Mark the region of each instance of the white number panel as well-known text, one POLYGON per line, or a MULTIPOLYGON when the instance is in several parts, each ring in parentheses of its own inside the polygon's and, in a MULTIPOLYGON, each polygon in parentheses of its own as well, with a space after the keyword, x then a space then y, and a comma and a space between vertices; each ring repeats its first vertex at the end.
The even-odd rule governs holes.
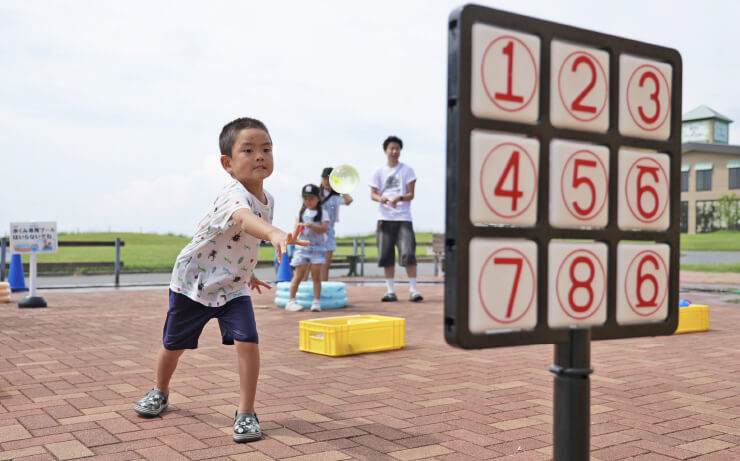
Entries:
POLYGON ((670 221, 669 203, 670 199, 670 176, 669 172, 670 158, 667 154, 646 152, 623 148, 618 153, 619 172, 618 223, 619 228, 625 230, 665 230, 669 227, 670 221))
POLYGON ((551 63, 550 114, 551 122, 554 126, 582 130, 603 132, 607 130, 609 125, 609 54, 605 51, 582 45, 578 45, 556 40, 551 42, 551 63))
POLYGON ((606 320, 606 290, 607 282, 606 273, 608 249, 606 244, 598 242, 552 242, 548 249, 549 264, 548 271, 548 323, 550 327, 581 327, 604 324, 606 320))
POLYGON ((557 227, 581 227, 602 228, 607 225, 608 217, 609 163, 609 149, 604 146, 560 140, 555 139, 550 143, 550 174, 549 215, 551 225, 557 227))
POLYGON ((619 130, 622 135, 661 140, 667 140, 670 135, 672 72, 672 68, 669 64, 622 54, 619 59, 620 63, 619 120, 619 130))
POLYGON ((537 191, 539 176, 539 142, 533 139, 489 133, 474 129, 471 134, 470 183, 470 221, 476 225, 507 225, 530 226, 535 224, 537 216, 537 191))
POLYGON ((617 291, 617 323, 624 324, 645 323, 665 320, 668 314, 668 298, 669 276, 668 265, 670 253, 670 247, 665 244, 629 244, 620 242, 617 247, 617 268, 618 272, 617 291))
POLYGON ((533 123, 539 119, 539 102, 540 78, 539 74, 540 52, 540 39, 534 35, 481 24, 473 24, 472 32, 471 112, 477 117, 533 123))
POLYGON ((475 334, 493 330, 533 329, 537 322, 537 246, 533 241, 514 239, 489 239, 473 238, 469 248, 469 259, 471 283, 469 285, 469 330, 475 334))

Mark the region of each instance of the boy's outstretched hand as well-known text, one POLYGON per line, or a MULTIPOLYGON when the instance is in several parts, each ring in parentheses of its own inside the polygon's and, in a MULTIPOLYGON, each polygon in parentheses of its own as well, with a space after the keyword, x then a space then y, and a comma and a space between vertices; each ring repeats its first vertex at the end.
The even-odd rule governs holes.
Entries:
POLYGON ((252 290, 257 290, 260 295, 261 291, 260 287, 264 287, 268 289, 272 289, 272 286, 260 280, 253 274, 250 279, 248 283, 248 287, 252 290))
POLYGON ((302 230, 300 222, 296 227, 294 231, 290 233, 286 233, 276 228, 272 234, 271 232, 270 239, 271 243, 275 249, 277 256, 278 262, 282 263, 282 255, 287 253, 287 245, 293 244, 301 246, 308 246, 311 242, 304 240, 297 239, 302 230))

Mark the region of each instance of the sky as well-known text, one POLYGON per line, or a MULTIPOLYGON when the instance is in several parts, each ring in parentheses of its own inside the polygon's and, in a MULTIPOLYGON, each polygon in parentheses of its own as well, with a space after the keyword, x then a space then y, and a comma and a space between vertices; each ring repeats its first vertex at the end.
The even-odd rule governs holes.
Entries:
MULTIPOLYGON (((444 231, 447 52, 447 18, 462 3, 450 1, 198 1, 68 1, 1 0, 0 13, 0 235, 8 235, 10 221, 56 221, 60 232, 96 231, 192 234, 199 220, 229 178, 219 164, 218 137, 223 124, 243 115, 258 118, 268 126, 274 143, 275 171, 264 185, 276 198, 275 226, 290 229, 300 206, 301 185, 318 182, 323 167, 350 164, 360 172, 361 183, 353 193, 356 202, 342 210, 336 230, 339 236, 373 233, 378 205, 370 200, 368 181, 374 169, 386 162, 381 143, 391 133, 404 139, 401 161, 413 166, 418 179, 412 209, 416 231, 444 231)), ((683 57, 683 114, 703 103, 737 122, 730 125, 730 144, 740 144, 740 29, 740 2, 527 0, 478 2, 486 6, 677 49, 683 57)))

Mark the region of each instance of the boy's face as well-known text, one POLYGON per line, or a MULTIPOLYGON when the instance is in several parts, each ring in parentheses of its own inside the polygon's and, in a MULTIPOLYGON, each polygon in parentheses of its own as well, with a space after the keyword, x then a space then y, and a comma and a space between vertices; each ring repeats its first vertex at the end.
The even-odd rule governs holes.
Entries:
POLYGON ((265 131, 257 128, 247 128, 239 132, 232 147, 231 157, 225 156, 221 157, 222 166, 230 175, 244 184, 261 184, 264 179, 270 176, 273 171, 273 156, 271 139, 265 131))
POLYGON ((385 150, 385 154, 387 155, 388 161, 390 163, 394 163, 398 162, 400 156, 401 150, 400 144, 396 142, 390 142, 387 146, 385 150))

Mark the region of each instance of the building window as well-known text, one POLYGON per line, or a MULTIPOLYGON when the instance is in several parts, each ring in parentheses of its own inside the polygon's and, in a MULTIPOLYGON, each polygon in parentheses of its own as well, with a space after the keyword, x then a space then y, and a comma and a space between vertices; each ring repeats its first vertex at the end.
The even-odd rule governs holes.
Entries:
POLYGON ((696 191, 707 191, 712 190, 712 163, 698 163, 694 165, 694 169, 696 172, 696 191))
POLYGON ((680 233, 688 233, 688 201, 680 201, 680 233))
POLYGON ((728 162, 729 187, 729 189, 740 189, 740 160, 736 160, 728 162))
MULTIPOLYGON (((689 184, 688 186, 689 178, 689 171, 682 171, 681 174, 681 192, 685 192, 689 190, 689 184)), ((737 170, 740 171, 740 169, 737 170)))

